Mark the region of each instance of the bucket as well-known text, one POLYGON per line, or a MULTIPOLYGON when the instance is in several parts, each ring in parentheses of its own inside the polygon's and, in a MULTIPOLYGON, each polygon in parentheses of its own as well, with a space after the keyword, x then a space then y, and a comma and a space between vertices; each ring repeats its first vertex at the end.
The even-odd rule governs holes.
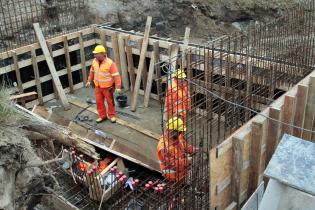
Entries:
POLYGON ((122 108, 125 107, 126 107, 127 103, 127 96, 125 95, 119 95, 115 97, 117 98, 116 99, 118 103, 118 106, 122 108))

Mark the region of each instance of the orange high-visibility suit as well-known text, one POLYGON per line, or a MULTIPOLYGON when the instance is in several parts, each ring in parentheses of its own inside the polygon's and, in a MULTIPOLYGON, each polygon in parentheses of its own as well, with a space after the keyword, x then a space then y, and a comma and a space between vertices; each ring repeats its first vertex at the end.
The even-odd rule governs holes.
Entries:
POLYGON ((191 103, 190 99, 190 95, 187 82, 183 82, 185 83, 181 85, 179 85, 176 79, 173 79, 170 87, 168 87, 168 88, 165 99, 165 106, 167 114, 168 119, 172 118, 174 116, 178 117, 182 119, 184 123, 186 123, 186 119, 187 113, 190 109, 191 103))
POLYGON ((164 137, 163 135, 160 139, 157 148, 157 155, 161 170, 163 176, 170 181, 180 181, 186 174, 189 169, 190 162, 188 158, 188 155, 192 154, 195 150, 193 146, 189 145, 185 140, 183 134, 180 134, 177 139, 172 138, 168 138, 168 134, 166 130, 164 137))
POLYGON ((118 70, 116 65, 110 58, 106 57, 101 63, 96 59, 93 60, 88 80, 93 81, 95 86, 96 104, 99 117, 103 119, 107 118, 106 108, 104 103, 104 99, 106 100, 108 107, 108 116, 111 118, 116 116, 114 101, 113 94, 116 89, 121 89, 121 78, 118 70))

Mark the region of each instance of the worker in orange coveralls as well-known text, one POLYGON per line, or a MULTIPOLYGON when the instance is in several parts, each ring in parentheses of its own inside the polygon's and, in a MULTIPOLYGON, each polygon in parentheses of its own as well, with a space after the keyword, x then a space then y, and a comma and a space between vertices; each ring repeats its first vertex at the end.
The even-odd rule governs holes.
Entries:
POLYGON ((107 119, 107 114, 113 124, 116 122, 116 114, 113 95, 115 91, 119 94, 121 93, 121 78, 119 72, 115 63, 109 58, 107 56, 105 46, 99 45, 95 47, 93 53, 95 58, 92 63, 89 76, 85 87, 90 87, 93 81, 95 88, 96 104, 99 117, 95 122, 99 123, 107 119), (108 113, 107 113, 104 101, 105 98, 108 106, 108 113))
POLYGON ((177 182, 181 180, 185 176, 189 170, 189 166, 191 162, 191 155, 196 152, 196 148, 195 148, 187 143, 184 138, 184 132, 186 131, 186 127, 181 119, 176 117, 175 116, 167 122, 164 134, 160 139, 157 148, 157 157, 159 161, 162 174, 167 180, 177 182))
POLYGON ((165 99, 165 106, 167 114, 167 119, 169 119, 173 117, 173 116, 177 116, 183 120, 184 124, 186 124, 186 119, 187 113, 190 109, 191 104, 187 81, 185 81, 186 77, 184 70, 180 69, 179 69, 173 74, 172 75, 173 79, 169 87, 168 88, 165 99))

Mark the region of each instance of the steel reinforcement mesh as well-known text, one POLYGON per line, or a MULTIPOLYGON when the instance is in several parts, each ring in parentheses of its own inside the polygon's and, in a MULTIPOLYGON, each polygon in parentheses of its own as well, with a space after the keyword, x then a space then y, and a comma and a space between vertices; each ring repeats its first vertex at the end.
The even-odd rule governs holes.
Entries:
POLYGON ((91 14, 89 13, 86 0, 5 0, 7 1, 2 0, 0 3, 0 52, 2 52, 28 44, 36 42, 36 38, 32 23, 39 22, 44 34, 46 38, 67 33, 74 30, 77 30, 83 27, 90 25, 94 20, 91 14))

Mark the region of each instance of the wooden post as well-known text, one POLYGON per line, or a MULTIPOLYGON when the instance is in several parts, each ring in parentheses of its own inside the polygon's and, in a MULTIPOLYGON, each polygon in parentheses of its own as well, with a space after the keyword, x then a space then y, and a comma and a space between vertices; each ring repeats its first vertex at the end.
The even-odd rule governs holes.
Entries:
MULTIPOLYGON (((156 82, 157 88, 157 92, 159 100, 161 100, 161 90, 162 92, 161 83, 161 70, 160 66, 155 65, 156 76, 157 78, 156 82)), ((158 63, 160 60, 160 56, 159 43, 160 42, 156 41, 154 47, 153 45, 154 49, 155 63, 158 63)))
POLYGON ((83 35, 81 31, 79 34, 79 39, 80 53, 80 57, 82 70, 83 82, 84 87, 87 81, 87 70, 86 65, 85 52, 84 48, 83 35))
MULTIPOLYGON (((282 121, 289 124, 293 124, 293 119, 295 111, 295 97, 291 97, 293 96, 286 95, 284 99, 284 102, 282 110, 282 121)), ((282 136, 282 134, 286 133, 291 135, 293 130, 292 126, 287 125, 283 124, 282 123, 281 135, 279 136, 282 136)))
MULTIPOLYGON (((303 128, 311 130, 312 128, 315 111, 315 77, 310 77, 309 80, 309 87, 307 97, 307 101, 305 110, 304 115, 304 121, 303 128)), ((310 140, 311 138, 311 132, 307 131, 303 131, 302 136, 302 138, 306 140, 310 140)))
MULTIPOLYGON (((147 85, 147 81, 148 75, 147 68, 146 57, 145 57, 143 66, 142 77, 143 89, 145 90, 147 85)), ((143 38, 140 38, 138 41, 140 48, 140 55, 141 53, 141 47, 143 42, 143 38)))
POLYGON ((144 62, 146 57, 146 53, 148 45, 149 38, 149 34, 151 26, 152 17, 148 16, 146 24, 144 38, 143 42, 142 47, 139 64, 135 85, 133 96, 132 98, 131 111, 136 111, 138 95, 140 87, 142 73, 144 65, 144 62))
POLYGON ((15 51, 12 51, 12 56, 14 64, 14 68, 17 81, 17 85, 19 92, 19 93, 23 93, 23 90, 21 76, 20 71, 18 63, 18 59, 15 51))
POLYGON ((118 39, 118 32, 115 32, 111 35, 112 39, 112 47, 114 54, 114 60, 119 70, 120 74, 121 74, 120 56, 119 54, 118 39))
MULTIPOLYGON (((308 87, 304 85, 299 85, 297 86, 296 103, 296 107, 294 117, 294 125, 300 127, 304 126, 303 125, 304 119, 304 111, 305 111, 307 95, 308 87)), ((302 131, 301 129, 297 128, 293 128, 293 135, 299 138, 301 137, 302 131)))
POLYGON ((106 48, 107 47, 106 40, 106 34, 105 30, 100 29, 102 30, 100 30, 100 34, 101 44, 106 48))
POLYGON ((63 39, 64 49, 65 53, 65 57, 67 72, 69 85, 70 93, 74 93, 73 81, 71 68, 71 64, 69 50, 68 41, 67 36, 64 36, 63 39))
POLYGON ((121 67, 121 72, 123 84, 124 90, 127 91, 129 90, 129 82, 128 75, 127 62, 125 50, 125 46, 124 39, 123 35, 120 34, 118 37, 119 55, 120 55, 121 67))
POLYGON ((36 56, 36 52, 34 46, 32 46, 31 49, 32 63, 35 79, 36 88, 38 97, 38 101, 40 105, 43 105, 44 101, 43 103, 43 98, 41 84, 39 72, 36 56))
POLYGON ((66 110, 70 109, 70 105, 64 91, 58 75, 54 64, 53 59, 49 52, 45 39, 39 25, 39 23, 35 23, 33 24, 35 31, 36 35, 38 39, 44 55, 46 59, 47 64, 51 73, 53 79, 53 83, 54 83, 63 106, 66 110))
POLYGON ((275 120, 281 120, 281 109, 270 107, 269 112, 269 117, 274 120, 270 120, 269 118, 268 123, 268 130, 266 142, 266 148, 267 152, 266 157, 266 163, 268 164, 272 156, 279 141, 280 137, 281 126, 280 125, 278 122, 274 121, 275 120))
POLYGON ((154 50, 152 55, 151 58, 150 64, 148 77, 147 84, 144 97, 144 106, 147 107, 148 107, 150 95, 152 86, 152 82, 154 71, 155 64, 156 62, 156 58, 158 55, 158 48, 159 46, 158 41, 155 41, 153 44, 154 50))
POLYGON ((232 145, 233 155, 232 155, 234 163, 233 162, 232 171, 232 178, 231 182, 232 186, 232 200, 237 202, 238 209, 240 208, 241 182, 241 175, 243 167, 243 158, 244 144, 244 140, 242 139, 240 139, 234 136, 232 139, 232 145))
POLYGON ((135 79, 134 63, 133 60, 132 47, 129 45, 130 35, 127 35, 125 38, 125 42, 126 50, 128 65, 128 69, 130 81, 131 90, 134 91, 135 79))
POLYGON ((182 52, 184 56, 182 58, 183 62, 183 66, 184 68, 187 64, 187 60, 185 55, 187 52, 187 50, 189 42, 190 33, 190 29, 191 28, 187 27, 185 28, 185 32, 183 44, 184 44, 183 48, 183 52, 182 52))
POLYGON ((190 28, 188 27, 186 27, 185 30, 184 40, 183 44, 187 47, 189 43, 190 32, 190 28))

